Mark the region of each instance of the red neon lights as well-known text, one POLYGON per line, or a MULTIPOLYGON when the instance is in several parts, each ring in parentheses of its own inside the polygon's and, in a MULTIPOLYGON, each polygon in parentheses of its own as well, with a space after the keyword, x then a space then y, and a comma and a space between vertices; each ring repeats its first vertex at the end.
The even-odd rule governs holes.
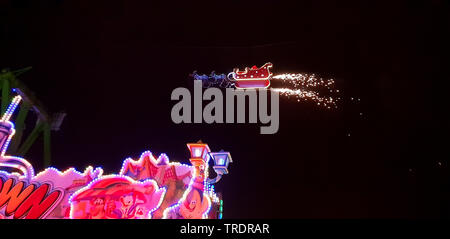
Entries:
POLYGON ((269 72, 271 67, 272 69, 273 65, 271 62, 265 64, 259 68, 255 66, 250 68, 246 67, 244 71, 240 71, 236 67, 231 74, 236 82, 235 81, 235 86, 237 89, 260 88, 268 88, 270 85, 270 79, 274 73, 269 72))
POLYGON ((151 218, 151 213, 159 207, 164 197, 166 191, 165 188, 159 188, 154 180, 147 180, 143 182, 136 181, 126 176, 110 175, 101 178, 93 182, 73 195, 70 200, 71 206, 71 218, 80 219, 147 219, 151 218))
POLYGON ((8 120, 21 98, 17 97, 9 107, 6 115, 0 120, 0 124, 4 130, 0 130, 1 137, 0 144, 0 204, 0 219, 20 218, 33 219, 47 218, 107 219, 138 219, 163 218, 207 218, 212 203, 210 197, 215 198, 214 190, 206 184, 209 154, 210 150, 206 143, 187 144, 196 148, 189 148, 195 157, 190 159, 194 166, 171 162, 165 154, 161 154, 156 160, 150 151, 143 152, 139 160, 126 159, 118 175, 114 174, 104 176, 101 168, 94 168, 90 166, 82 173, 72 168, 62 172, 54 168, 48 168, 36 175, 31 164, 23 158, 4 155, 9 143, 15 132, 13 123, 8 120), (1 170, 8 167, 7 171, 1 170))
POLYGON ((33 184, 27 185, 27 183, 23 181, 18 181, 13 178, 3 179, 5 178, 0 177, 0 208, 5 207, 5 217, 13 216, 14 219, 22 218, 29 219, 36 219, 43 218, 56 204, 63 195, 62 191, 58 190, 52 190, 52 187, 48 182, 38 186, 33 184))

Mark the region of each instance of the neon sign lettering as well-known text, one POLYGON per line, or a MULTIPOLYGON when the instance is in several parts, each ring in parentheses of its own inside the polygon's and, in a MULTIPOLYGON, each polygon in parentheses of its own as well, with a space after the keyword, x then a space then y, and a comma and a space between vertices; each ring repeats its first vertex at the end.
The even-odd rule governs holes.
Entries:
POLYGON ((27 183, 23 181, 18 181, 12 178, 5 179, 0 176, 0 209, 5 207, 5 217, 13 216, 14 219, 22 218, 29 219, 34 219, 43 218, 47 212, 49 212, 56 204, 63 195, 62 191, 58 190, 51 190, 52 186, 47 183, 38 186, 33 184, 27 185, 27 183))

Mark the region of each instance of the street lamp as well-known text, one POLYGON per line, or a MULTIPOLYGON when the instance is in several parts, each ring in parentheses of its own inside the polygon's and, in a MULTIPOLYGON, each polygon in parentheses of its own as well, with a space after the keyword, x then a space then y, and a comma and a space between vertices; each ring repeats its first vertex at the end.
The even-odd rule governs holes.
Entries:
POLYGON ((188 143, 187 145, 190 151, 191 155, 190 160, 191 164, 195 167, 194 176, 195 177, 199 176, 203 178, 207 175, 206 170, 208 170, 209 156, 213 159, 214 164, 213 168, 217 175, 215 178, 208 178, 206 183, 212 184, 217 183, 221 178, 223 174, 228 174, 228 167, 232 160, 230 153, 222 150, 218 152, 211 152, 209 146, 201 141, 196 142, 198 143, 188 143))
POLYGON ((189 148, 191 155, 190 161, 191 163, 195 168, 195 175, 193 176, 200 176, 204 177, 204 173, 209 159, 209 154, 211 151, 208 145, 204 143, 201 140, 196 143, 188 143, 187 146, 189 148))
POLYGON ((223 174, 228 174, 228 166, 232 161, 232 159, 230 153, 222 150, 218 152, 212 152, 208 154, 213 158, 215 164, 213 168, 217 175, 216 178, 210 179, 212 178, 208 178, 208 183, 211 184, 217 183, 221 178, 223 174))

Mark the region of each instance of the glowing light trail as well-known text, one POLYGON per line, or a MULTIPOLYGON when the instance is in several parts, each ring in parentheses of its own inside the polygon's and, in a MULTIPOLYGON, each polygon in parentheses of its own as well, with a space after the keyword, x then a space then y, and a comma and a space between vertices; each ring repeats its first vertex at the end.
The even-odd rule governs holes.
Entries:
POLYGON ((317 77, 313 74, 302 74, 300 73, 294 74, 279 74, 272 77, 273 82, 280 81, 284 84, 281 88, 275 87, 270 89, 280 93, 280 95, 289 97, 292 96, 296 98, 298 102, 303 101, 313 101, 318 105, 323 106, 329 109, 333 108, 337 108, 337 102, 339 97, 326 96, 322 96, 320 92, 340 93, 338 89, 334 89, 335 83, 334 79, 329 79, 325 80, 317 77))

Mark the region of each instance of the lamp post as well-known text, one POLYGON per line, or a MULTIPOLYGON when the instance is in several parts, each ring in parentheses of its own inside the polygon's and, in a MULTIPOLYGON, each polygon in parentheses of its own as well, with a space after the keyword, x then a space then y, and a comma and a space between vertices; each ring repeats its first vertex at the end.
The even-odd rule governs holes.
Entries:
POLYGON ((213 160, 214 164, 213 168, 217 175, 215 178, 207 178, 207 184, 214 184, 218 182, 224 174, 228 174, 228 167, 232 160, 230 153, 222 150, 218 152, 211 152, 209 146, 201 141, 196 142, 198 143, 188 143, 187 145, 189 149, 191 154, 190 161, 195 168, 193 177, 197 177, 199 176, 203 178, 207 177, 207 173, 209 160, 210 156, 213 160))
POLYGON ((217 175, 215 178, 209 178, 207 179, 209 184, 214 184, 218 182, 224 174, 228 174, 228 167, 232 160, 230 153, 222 150, 218 152, 211 152, 210 155, 213 159, 215 164, 213 168, 217 175))
POLYGON ((208 145, 204 143, 201 140, 196 143, 188 143, 187 146, 189 148, 191 155, 190 161, 191 163, 195 168, 194 177, 198 177, 199 176, 203 178, 205 177, 205 171, 207 168, 209 158, 209 154, 211 151, 208 145))

